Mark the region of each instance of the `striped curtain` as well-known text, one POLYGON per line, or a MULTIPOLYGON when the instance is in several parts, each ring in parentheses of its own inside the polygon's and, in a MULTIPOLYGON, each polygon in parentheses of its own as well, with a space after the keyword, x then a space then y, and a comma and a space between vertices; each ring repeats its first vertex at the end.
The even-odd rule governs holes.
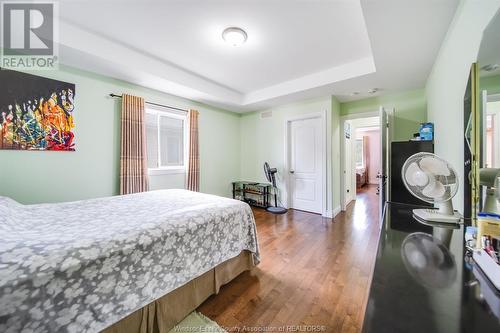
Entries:
POLYGON ((128 194, 147 191, 148 187, 147 162, 146 145, 145 115, 144 98, 123 94, 122 99, 121 128, 121 143, 120 176, 120 194, 128 194))
POLYGON ((199 144, 198 125, 198 120, 199 112, 195 110, 190 110, 188 115, 189 123, 189 151, 187 177, 187 190, 199 192, 200 176, 199 144))

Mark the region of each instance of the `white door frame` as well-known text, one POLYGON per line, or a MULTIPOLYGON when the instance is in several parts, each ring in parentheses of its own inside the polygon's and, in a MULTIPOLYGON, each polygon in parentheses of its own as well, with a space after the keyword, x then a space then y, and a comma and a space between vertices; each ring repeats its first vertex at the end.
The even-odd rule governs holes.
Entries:
MULTIPOLYGON (((486 125, 487 115, 493 113, 489 113, 487 105, 492 102, 496 102, 500 101, 500 94, 492 94, 488 95, 488 91, 483 89, 482 94, 482 103, 483 101, 482 110, 482 116, 481 114, 483 124, 482 127, 483 128, 482 133, 482 151, 481 153, 483 157, 483 164, 481 167, 485 168, 486 164, 486 158, 487 154, 486 139, 487 135, 486 130, 486 125)), ((500 145, 500 142, 498 142, 498 137, 494 137, 493 140, 495 141, 494 145, 496 146, 500 145)), ((486 198, 486 187, 482 187, 483 189, 483 198, 486 198)), ((497 160, 496 156, 493 160, 497 160)), ((497 123, 500 120, 496 119, 497 123)), ((493 125, 497 127, 497 124, 493 125)), ((491 168, 493 166, 487 166, 491 168)))
MULTIPOLYGON (((344 131, 345 127, 345 123, 347 120, 351 120, 363 118, 379 117, 380 115, 379 110, 352 114, 351 114, 340 117, 340 131, 339 129, 340 137, 340 177, 340 200, 341 210, 344 211, 346 210, 346 202, 345 204, 346 196, 345 168, 345 157, 345 133, 344 131)), ((353 133, 351 133, 352 138, 353 133)))
POLYGON ((289 192, 291 188, 289 171, 290 169, 290 126, 292 121, 311 119, 320 119, 322 124, 321 129, 321 165, 322 203, 322 215, 326 217, 332 217, 330 213, 327 210, 327 174, 327 120, 326 111, 318 112, 305 114, 286 118, 285 121, 285 148, 284 150, 285 154, 284 158, 285 163, 284 174, 284 181, 286 185, 286 198, 284 203, 288 209, 291 205, 291 197, 289 192))

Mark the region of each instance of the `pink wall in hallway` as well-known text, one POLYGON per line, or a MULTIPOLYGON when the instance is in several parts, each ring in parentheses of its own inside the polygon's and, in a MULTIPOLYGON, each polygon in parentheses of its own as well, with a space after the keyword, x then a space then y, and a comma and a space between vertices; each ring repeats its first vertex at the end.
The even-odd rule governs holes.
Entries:
POLYGON ((368 175, 368 183, 373 184, 378 184, 378 179, 376 178, 377 174, 380 169, 380 132, 378 128, 377 129, 371 130, 356 131, 356 138, 361 138, 368 135, 369 139, 370 164, 368 167, 369 174, 368 175))

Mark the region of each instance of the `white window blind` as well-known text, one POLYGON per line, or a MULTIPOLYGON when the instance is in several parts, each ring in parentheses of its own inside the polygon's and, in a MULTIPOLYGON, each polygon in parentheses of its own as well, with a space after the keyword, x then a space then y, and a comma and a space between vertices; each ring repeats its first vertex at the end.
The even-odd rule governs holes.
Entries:
POLYGON ((187 120, 185 114, 172 113, 160 110, 152 109, 146 109, 146 133, 148 164, 149 171, 174 170, 185 170, 186 148, 186 122, 187 120))

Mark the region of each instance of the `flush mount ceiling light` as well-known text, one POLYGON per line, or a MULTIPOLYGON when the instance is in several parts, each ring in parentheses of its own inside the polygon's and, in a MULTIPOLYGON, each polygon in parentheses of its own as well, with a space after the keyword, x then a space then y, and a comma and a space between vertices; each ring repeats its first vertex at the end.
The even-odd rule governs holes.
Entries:
POLYGON ((499 64, 488 64, 490 65, 486 65, 482 67, 480 68, 485 71, 490 72, 497 70, 500 66, 499 64))
POLYGON ((240 46, 246 42, 247 38, 247 34, 243 29, 236 27, 227 27, 222 33, 222 37, 224 41, 233 46, 240 46))

